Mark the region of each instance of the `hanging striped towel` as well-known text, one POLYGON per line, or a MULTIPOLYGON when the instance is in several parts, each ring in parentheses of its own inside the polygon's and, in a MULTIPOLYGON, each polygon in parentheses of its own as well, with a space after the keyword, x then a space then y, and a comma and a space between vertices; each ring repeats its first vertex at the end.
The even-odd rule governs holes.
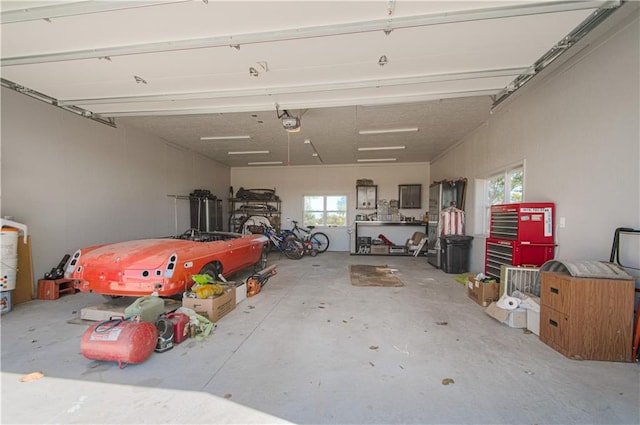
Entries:
POLYGON ((440 236, 455 235, 464 235, 464 221, 465 223, 464 211, 461 210, 454 207, 449 207, 442 210, 440 216, 440 221, 441 227, 440 236))

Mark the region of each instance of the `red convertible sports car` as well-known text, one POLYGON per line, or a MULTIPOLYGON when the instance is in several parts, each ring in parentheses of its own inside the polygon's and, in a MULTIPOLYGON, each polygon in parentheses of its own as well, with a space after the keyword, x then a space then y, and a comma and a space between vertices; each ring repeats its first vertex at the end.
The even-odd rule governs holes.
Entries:
POLYGON ((189 289, 193 283, 191 276, 195 274, 209 274, 217 278, 221 273, 225 278, 243 269, 253 265, 259 270, 266 266, 268 238, 263 235, 253 234, 244 236, 236 233, 218 232, 202 232, 192 229, 177 237, 128 241, 83 248, 75 252, 67 266, 65 277, 76 280, 75 287, 83 292, 94 292, 105 295, 116 296, 142 296, 151 294, 155 291, 158 295, 167 297, 180 294, 189 289))

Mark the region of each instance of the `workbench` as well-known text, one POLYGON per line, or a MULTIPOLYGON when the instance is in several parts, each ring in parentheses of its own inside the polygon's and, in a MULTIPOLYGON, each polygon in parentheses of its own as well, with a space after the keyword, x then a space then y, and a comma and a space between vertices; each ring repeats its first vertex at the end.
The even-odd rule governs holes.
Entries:
MULTIPOLYGON (((359 250, 361 238, 368 238, 375 239, 380 234, 384 234, 388 238, 399 245, 404 245, 407 240, 410 239, 415 232, 423 232, 426 236, 428 229, 428 224, 421 221, 354 221, 355 252, 352 254, 365 255, 376 255, 375 252, 365 252, 359 250), (384 229, 388 232, 386 235, 383 231, 384 229), (370 227, 375 229, 366 229, 370 227)), ((398 253, 389 252, 388 254, 376 254, 378 255, 412 255, 409 253, 398 253)))

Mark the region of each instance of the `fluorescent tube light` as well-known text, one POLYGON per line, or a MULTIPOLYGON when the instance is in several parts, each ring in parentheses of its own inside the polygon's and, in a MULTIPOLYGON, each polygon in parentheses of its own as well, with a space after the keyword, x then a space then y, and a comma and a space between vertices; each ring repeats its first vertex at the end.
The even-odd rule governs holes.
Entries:
POLYGON ((370 130, 360 130, 359 133, 361 135, 388 134, 393 133, 416 132, 420 130, 416 127, 411 127, 413 128, 402 128, 392 129, 370 130))
POLYGON ((385 147, 364 147, 358 148, 358 151, 371 151, 390 150, 401 150, 405 149, 405 146, 387 146, 385 147))
POLYGON ((281 165, 282 163, 282 161, 269 161, 265 162, 248 162, 248 165, 281 165))
POLYGON ((201 142, 202 141, 209 140, 228 140, 245 139, 249 139, 252 137, 248 135, 241 135, 239 136, 208 136, 200 137, 201 142))
POLYGON ((229 150, 228 155, 233 155, 252 154, 268 154, 271 152, 267 150, 262 150, 264 151, 230 151, 229 150))
POLYGON ((398 159, 394 158, 381 158, 379 159, 358 159, 357 162, 384 162, 395 161, 398 159))

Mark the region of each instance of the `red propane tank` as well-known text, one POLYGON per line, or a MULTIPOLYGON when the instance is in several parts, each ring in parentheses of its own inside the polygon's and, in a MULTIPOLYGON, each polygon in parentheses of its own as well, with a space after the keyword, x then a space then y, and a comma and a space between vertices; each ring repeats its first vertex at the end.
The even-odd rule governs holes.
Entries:
POLYGON ((84 334, 81 341, 81 352, 86 358, 94 360, 116 361, 121 369, 129 363, 135 364, 142 362, 148 358, 156 347, 158 335, 156 327, 153 323, 126 321, 120 318, 112 319, 91 326, 84 334))
POLYGON ((183 313, 171 313, 166 316, 173 322, 174 326, 174 343, 179 344, 183 341, 189 337, 190 330, 189 328, 190 320, 189 316, 183 313))

